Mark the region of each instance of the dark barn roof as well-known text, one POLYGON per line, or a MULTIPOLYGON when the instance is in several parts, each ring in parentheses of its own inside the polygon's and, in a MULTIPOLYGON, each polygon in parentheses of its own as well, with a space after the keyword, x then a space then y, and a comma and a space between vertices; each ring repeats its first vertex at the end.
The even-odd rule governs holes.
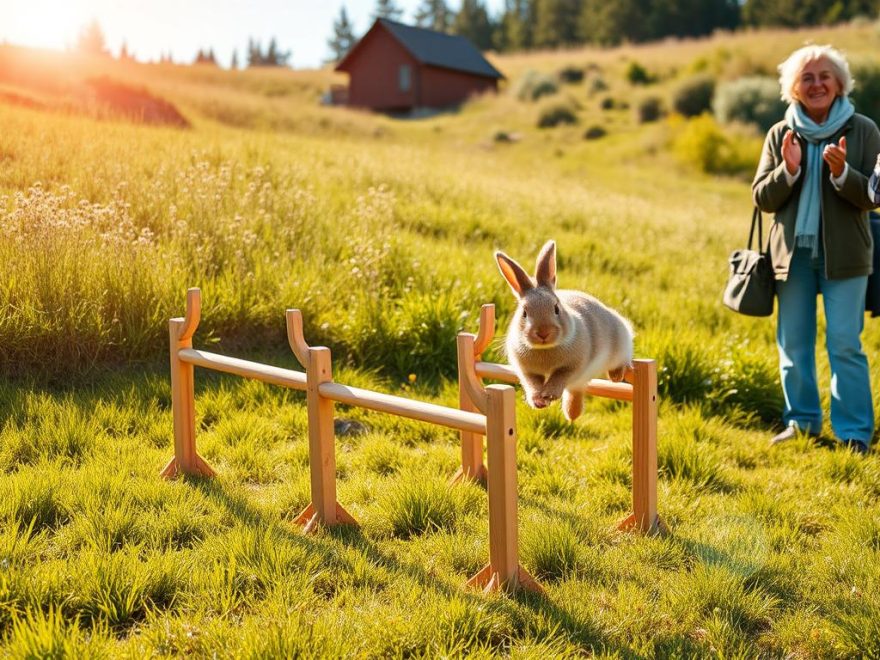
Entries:
MULTIPOLYGON (((428 29, 410 26, 386 19, 379 18, 369 32, 380 25, 393 35, 410 53, 415 59, 424 64, 468 73, 491 78, 500 79, 505 77, 488 62, 479 50, 465 37, 446 34, 428 29)), ((358 48, 357 43, 338 65, 336 69, 341 69, 349 58, 358 48)))

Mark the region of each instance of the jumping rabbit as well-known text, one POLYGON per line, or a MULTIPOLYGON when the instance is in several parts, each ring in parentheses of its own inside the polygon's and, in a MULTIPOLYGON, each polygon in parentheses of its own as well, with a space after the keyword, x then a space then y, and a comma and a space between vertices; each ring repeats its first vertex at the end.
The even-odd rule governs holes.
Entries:
POLYGON ((621 381, 632 362, 634 332, 628 320, 593 297, 580 291, 556 289, 556 243, 551 239, 542 248, 537 259, 534 279, 515 261, 499 250, 495 256, 501 273, 519 301, 509 326, 505 343, 508 360, 516 372, 525 391, 527 403, 535 408, 544 408, 561 396, 564 415, 569 420, 575 420, 583 410, 583 389, 591 379, 606 372, 613 381, 621 381))

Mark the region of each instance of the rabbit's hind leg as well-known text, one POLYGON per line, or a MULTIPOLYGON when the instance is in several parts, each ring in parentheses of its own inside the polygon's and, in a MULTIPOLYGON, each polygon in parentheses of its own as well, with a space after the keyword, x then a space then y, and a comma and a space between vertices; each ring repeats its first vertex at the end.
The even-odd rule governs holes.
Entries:
POLYGON ((562 399, 562 407, 564 415, 568 421, 573 421, 583 413, 584 404, 584 392, 565 390, 562 399))

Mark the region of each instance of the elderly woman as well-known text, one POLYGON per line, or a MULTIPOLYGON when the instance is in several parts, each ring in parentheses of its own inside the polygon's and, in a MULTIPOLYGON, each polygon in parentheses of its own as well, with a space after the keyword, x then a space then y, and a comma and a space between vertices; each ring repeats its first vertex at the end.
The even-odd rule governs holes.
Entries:
POLYGON ((822 294, 826 323, 826 342, 831 370, 831 426, 837 439, 856 452, 867 452, 875 428, 867 358, 861 346, 867 280, 872 268, 872 241, 866 212, 878 205, 868 193, 868 180, 880 151, 880 132, 874 122, 856 112, 847 95, 854 86, 847 61, 840 52, 830 46, 807 46, 792 53, 779 67, 782 99, 790 103, 783 120, 770 128, 753 184, 754 203, 763 211, 776 214, 770 233, 770 252, 777 285, 778 307, 777 340, 785 405, 783 420, 787 428, 772 439, 774 444, 796 437, 799 433, 817 436, 823 423, 816 375, 817 295, 822 294))

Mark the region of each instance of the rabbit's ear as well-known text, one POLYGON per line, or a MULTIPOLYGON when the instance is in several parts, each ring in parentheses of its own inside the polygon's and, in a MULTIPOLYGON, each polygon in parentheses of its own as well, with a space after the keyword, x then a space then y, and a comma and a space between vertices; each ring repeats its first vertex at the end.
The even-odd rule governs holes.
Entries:
POLYGON ((536 279, 538 286, 546 286, 554 290, 556 283, 556 246, 555 241, 549 240, 543 247, 537 258, 536 265, 536 279))
POLYGON ((534 287, 532 280, 520 265, 515 261, 502 252, 496 251, 495 256, 501 273, 510 286, 516 296, 520 297, 526 292, 534 287))

